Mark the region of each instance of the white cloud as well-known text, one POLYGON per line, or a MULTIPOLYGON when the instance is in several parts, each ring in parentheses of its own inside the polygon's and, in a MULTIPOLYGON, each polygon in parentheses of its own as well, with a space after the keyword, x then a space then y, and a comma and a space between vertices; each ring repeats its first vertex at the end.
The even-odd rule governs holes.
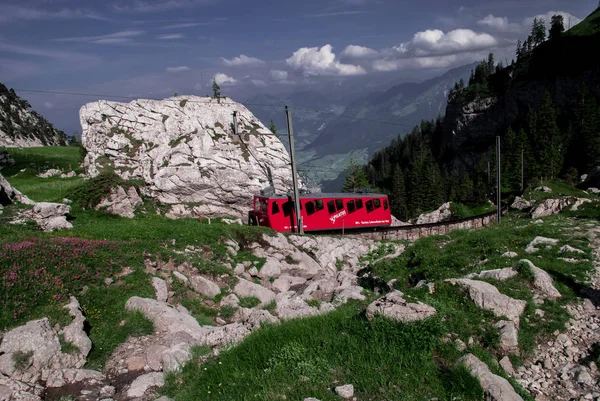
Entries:
POLYGON ((409 69, 407 70, 424 69, 445 69, 473 62, 479 61, 487 57, 487 51, 479 51, 481 52, 462 53, 436 56, 432 56, 392 59, 387 59, 375 60, 372 65, 373 69, 380 72, 388 72, 409 69))
POLYGON ((457 53, 474 51, 493 47, 498 44, 497 40, 492 36, 486 33, 477 33, 469 29, 457 29, 445 33, 440 30, 436 29, 434 30, 428 30, 416 33, 411 41, 403 43, 392 49, 401 55, 410 55, 420 57, 435 55, 453 54, 457 53))
POLYGON ((378 51, 367 47, 356 45, 349 45, 342 51, 341 56, 351 58, 357 58, 355 59, 364 58, 369 58, 374 57, 378 55, 378 51))
POLYGON ((160 35, 159 34, 158 39, 163 40, 174 40, 181 39, 185 38, 185 35, 180 33, 176 33, 178 34, 168 34, 160 35))
POLYGON ((202 26, 207 26, 214 25, 217 23, 215 22, 190 22, 188 23, 178 23, 174 24, 166 25, 160 28, 160 29, 164 30, 175 29, 182 29, 195 27, 202 26))
POLYGON ((50 102, 44 102, 44 107, 48 109, 53 109, 54 107, 54 105, 50 102))
POLYGON ((300 72, 305 76, 349 76, 366 74, 366 70, 361 66, 349 64, 343 64, 338 60, 333 52, 331 45, 326 45, 322 47, 301 48, 294 52, 290 58, 286 59, 286 63, 293 69, 300 72))
POLYGON ((479 25, 487 26, 498 31, 503 32, 520 32, 522 29, 522 25, 515 23, 510 23, 507 17, 497 17, 491 14, 482 19, 478 21, 479 25))
POLYGON ((266 87, 267 85, 266 81, 253 79, 249 81, 254 85, 258 87, 266 87))
POLYGON ((283 81, 287 80, 288 76, 288 72, 283 70, 270 70, 269 75, 270 79, 274 81, 283 81))
POLYGON ((242 54, 239 56, 231 59, 221 58, 221 60, 225 66, 231 67, 244 66, 253 66, 265 64, 265 62, 257 58, 251 57, 242 54))
POLYGON ((168 67, 166 68, 166 72, 173 73, 185 72, 190 70, 190 67, 186 66, 176 66, 174 67, 168 67))
POLYGON ((149 13, 163 11, 196 6, 213 2, 213 0, 136 0, 128 3, 115 5, 114 10, 118 12, 130 12, 149 13))
POLYGON ((0 22, 10 22, 20 20, 32 21, 39 20, 61 20, 86 18, 100 20, 106 20, 106 18, 100 16, 88 10, 82 9, 75 9, 65 8, 55 11, 45 10, 40 7, 33 8, 11 5, 2 5, 2 13, 0 13, 0 22))
POLYGON ((218 85, 225 86, 229 86, 237 84, 237 80, 231 77, 230 77, 223 73, 218 73, 214 75, 213 79, 218 85))
POLYGON ((69 37, 56 39, 56 41, 61 42, 80 42, 100 44, 123 44, 130 43, 136 37, 141 35, 146 32, 139 30, 126 30, 115 32, 110 34, 94 36, 76 37, 69 37))

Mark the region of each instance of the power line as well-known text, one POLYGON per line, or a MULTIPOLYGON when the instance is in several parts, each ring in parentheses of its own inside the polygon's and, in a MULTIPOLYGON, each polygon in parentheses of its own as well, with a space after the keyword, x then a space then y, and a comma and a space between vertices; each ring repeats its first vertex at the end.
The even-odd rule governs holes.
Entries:
MULTIPOLYGON (((103 98, 112 98, 134 100, 151 100, 162 101, 163 99, 148 97, 138 97, 118 95, 97 94, 73 92, 54 91, 44 90, 18 89, 14 90, 18 92, 23 92, 60 95, 73 96, 98 97, 103 98)), ((288 106, 294 109, 323 114, 330 115, 340 118, 345 118, 353 120, 365 121, 369 122, 412 128, 415 126, 389 121, 360 117, 356 117, 320 110, 294 106, 288 106)), ((255 103, 240 103, 246 106, 265 107, 284 108, 286 105, 261 104, 255 103)), ((236 102, 229 102, 221 101, 220 104, 229 104, 227 105, 241 104, 236 102)), ((206 103, 201 101, 187 100, 187 102, 194 103, 206 103)))

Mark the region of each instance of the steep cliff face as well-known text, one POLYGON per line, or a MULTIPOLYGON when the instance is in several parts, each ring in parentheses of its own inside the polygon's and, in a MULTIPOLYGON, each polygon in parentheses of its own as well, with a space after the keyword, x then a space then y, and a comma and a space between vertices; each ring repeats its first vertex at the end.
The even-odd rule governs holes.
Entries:
POLYGON ((0 82, 0 146, 17 147, 56 146, 64 146, 67 142, 67 138, 63 132, 54 128, 47 120, 32 110, 30 104, 25 100, 16 95, 13 89, 9 89, 0 82))
POLYGON ((98 101, 84 105, 79 112, 82 129, 82 141, 87 151, 84 165, 88 174, 94 176, 107 169, 113 170, 125 180, 136 179, 144 181, 143 193, 163 203, 172 205, 192 204, 195 213, 207 216, 233 215, 243 217, 251 206, 252 196, 265 187, 273 186, 278 193, 288 193, 291 186, 291 171, 289 167, 289 155, 279 139, 272 134, 254 115, 241 104, 225 98, 218 100, 205 97, 179 96, 160 101, 140 99, 127 104, 107 101, 98 101), (239 136, 233 133, 233 112, 238 112, 237 123, 239 136))

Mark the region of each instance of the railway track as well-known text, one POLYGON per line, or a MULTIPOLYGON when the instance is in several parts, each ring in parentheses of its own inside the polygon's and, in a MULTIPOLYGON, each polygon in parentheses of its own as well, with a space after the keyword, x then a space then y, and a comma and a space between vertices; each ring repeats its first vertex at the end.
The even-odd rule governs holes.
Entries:
POLYGON ((496 220, 496 211, 492 211, 484 214, 444 222, 414 225, 410 225, 378 228, 366 230, 346 230, 342 233, 339 229, 335 232, 319 232, 319 234, 332 234, 378 240, 403 240, 414 241, 420 238, 433 235, 443 235, 457 229, 476 229, 488 226, 496 220))

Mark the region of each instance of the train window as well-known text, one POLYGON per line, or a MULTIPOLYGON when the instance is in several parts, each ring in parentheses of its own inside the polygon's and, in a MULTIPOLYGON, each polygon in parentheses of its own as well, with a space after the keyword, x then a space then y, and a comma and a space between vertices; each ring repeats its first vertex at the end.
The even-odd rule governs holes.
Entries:
POLYGON ((360 199, 356 199, 355 202, 356 210, 363 208, 363 201, 360 199))
POLYGON ((283 204, 283 212, 285 217, 287 217, 291 215, 294 208, 294 205, 292 201, 288 201, 283 204))
POLYGON ((351 213, 355 212, 355 205, 354 200, 352 200, 347 202, 347 208, 349 213, 351 213))
POLYGON ((276 201, 275 200, 272 204, 272 208, 271 213, 273 215, 278 214, 280 211, 279 203, 276 201))
POLYGON ((309 215, 309 216, 315 213, 315 205, 313 201, 310 201, 305 203, 305 207, 307 215, 309 215))
POLYGON ((374 199, 374 208, 376 209, 381 207, 381 203, 380 199, 374 199))
POLYGON ((263 213, 267 213, 268 209, 268 204, 266 199, 262 199, 264 200, 261 200, 261 212, 263 213))
POLYGON ((368 212, 372 212, 374 209, 373 204, 373 200, 368 200, 366 203, 366 207, 368 212))
POLYGON ((328 200, 327 205, 329 214, 332 214, 336 212, 335 205, 333 200, 329 201, 328 200))
POLYGON ((324 205, 322 200, 315 200, 316 211, 319 211, 324 209, 324 205))
POLYGON ((343 205, 343 201, 341 199, 337 199, 335 202, 336 206, 336 208, 338 211, 343 210, 344 206, 343 205))
POLYGON ((388 200, 386 199, 385 198, 383 202, 384 206, 384 210, 388 210, 388 200))

